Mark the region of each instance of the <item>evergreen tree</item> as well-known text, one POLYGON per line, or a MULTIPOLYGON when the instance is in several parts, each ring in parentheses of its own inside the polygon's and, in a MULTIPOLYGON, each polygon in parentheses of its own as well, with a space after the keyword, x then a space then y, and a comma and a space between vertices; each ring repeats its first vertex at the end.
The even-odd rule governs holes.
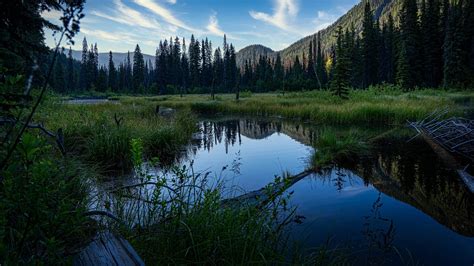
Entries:
POLYGON ((127 91, 131 91, 132 89, 132 67, 130 57, 130 53, 128 50, 127 54, 127 58, 124 67, 124 89, 127 91))
POLYGON ((134 53, 133 62, 133 92, 142 91, 144 84, 145 68, 144 59, 139 46, 137 43, 134 53))
POLYGON ((214 54, 213 63, 213 73, 212 90, 211 94, 214 94, 216 88, 221 88, 223 80, 224 66, 222 55, 220 47, 219 47, 215 50, 214 54))
POLYGON ((280 86, 279 90, 283 90, 284 80, 285 73, 284 68, 282 62, 280 53, 277 53, 277 56, 275 61, 274 70, 274 77, 275 83, 279 85, 280 86))
MULTIPOLYGON (((61 61, 62 60, 57 60, 54 67, 54 73, 53 77, 55 77, 52 79, 53 87, 57 92, 61 93, 65 93, 66 91, 66 85, 64 69, 63 65, 61 61)), ((60 54, 63 55, 64 57, 64 54, 60 54)))
POLYGON ((82 58, 81 62, 80 79, 80 89, 85 90, 87 87, 89 83, 89 79, 88 60, 88 44, 86 38, 84 37, 83 41, 82 58))
POLYGON ((96 85, 97 90, 103 92, 106 90, 107 86, 107 69, 106 71, 105 67, 101 66, 98 71, 96 85))
POLYGON ((68 53, 67 70, 67 88, 68 92, 71 92, 75 90, 75 85, 74 66, 74 60, 72 56, 72 51, 71 46, 68 53))
POLYGON ((181 66, 180 62, 181 58, 181 47, 180 38, 176 37, 173 44, 171 56, 172 56, 171 61, 171 70, 172 84, 176 85, 177 86, 181 86, 181 66))
POLYGON ((394 22, 393 18, 390 14, 387 21, 384 25, 382 32, 382 40, 381 44, 382 46, 379 64, 381 73, 380 77, 381 81, 391 84, 395 84, 395 77, 396 55, 396 40, 394 22))
POLYGON ((327 84, 327 75, 325 65, 325 61, 323 57, 321 45, 321 37, 319 32, 318 31, 317 44, 316 63, 316 77, 319 81, 320 89, 327 84))
POLYGON ((200 45, 199 41, 195 40, 194 35, 192 35, 189 47, 189 53, 190 75, 191 83, 192 87, 198 87, 200 84, 201 62, 200 45))
POLYGON ((113 60, 113 56, 112 51, 109 51, 109 55, 108 74, 108 88, 109 88, 113 91, 117 91, 117 80, 116 69, 113 60))
POLYGON ((366 88, 377 83, 378 71, 377 57, 378 45, 378 40, 377 35, 378 27, 374 27, 374 20, 373 13, 371 9, 371 6, 368 0, 365 5, 363 23, 362 37, 361 44, 361 53, 363 70, 363 74, 362 87, 366 88))
POLYGON ((186 45, 184 37, 183 39, 183 43, 181 61, 181 65, 182 77, 181 75, 182 82, 182 86, 181 95, 183 94, 183 90, 188 86, 190 82, 189 75, 189 60, 186 51, 186 45))
POLYGON ((463 23, 463 1, 461 1, 457 4, 453 4, 450 8, 448 14, 448 18, 446 28, 446 33, 444 41, 444 87, 463 87, 466 85, 468 77, 467 60, 468 54, 463 45, 466 39, 464 26, 463 23))
POLYGON ((440 5, 438 0, 428 0, 428 3, 422 2, 421 20, 420 25, 422 34, 423 56, 423 77, 424 85, 431 87, 437 87, 440 83, 442 79, 442 34, 440 26, 441 22, 440 17, 440 5))
POLYGON ((231 43, 229 49, 229 53, 228 72, 228 77, 229 85, 231 89, 237 88, 238 89, 239 87, 237 83, 239 81, 238 78, 239 73, 238 72, 236 60, 236 56, 235 49, 231 43))
POLYGON ((420 74, 421 70, 419 57, 421 50, 419 44, 420 44, 419 35, 420 33, 418 23, 416 0, 403 0, 400 18, 400 50, 397 65, 397 83, 405 89, 412 89, 420 79, 420 74))
POLYGON ((343 99, 348 99, 348 90, 350 75, 350 70, 349 66, 350 62, 349 56, 346 49, 344 34, 341 26, 339 26, 337 33, 336 51, 335 52, 336 56, 334 66, 334 74, 331 84, 331 89, 333 94, 343 99))
POLYGON ((224 33, 223 48, 223 63, 224 67, 223 72, 223 85, 224 89, 227 89, 228 87, 229 82, 228 78, 229 74, 229 61, 230 57, 229 48, 227 43, 227 39, 225 34, 224 33))

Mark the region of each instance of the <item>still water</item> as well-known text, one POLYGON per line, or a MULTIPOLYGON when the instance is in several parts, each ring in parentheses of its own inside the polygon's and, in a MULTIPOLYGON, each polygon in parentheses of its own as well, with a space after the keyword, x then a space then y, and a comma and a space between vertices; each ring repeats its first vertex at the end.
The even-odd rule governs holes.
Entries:
MULTIPOLYGON (((406 144, 406 138, 392 138, 379 141, 370 160, 362 165, 343 166, 309 176, 292 186, 288 191, 291 195, 290 204, 296 208, 296 214, 303 217, 301 224, 294 224, 290 227, 292 239, 299 241, 308 252, 324 244, 331 249, 345 250, 357 264, 406 264, 419 263, 429 265, 474 265, 474 198, 451 170, 447 169, 427 145, 419 139, 406 144)), ((281 176, 285 173, 298 174, 307 168, 313 149, 310 145, 318 130, 317 126, 276 121, 261 121, 253 119, 229 119, 217 121, 203 121, 199 123, 200 133, 185 160, 193 162, 195 172, 210 172, 224 180, 225 192, 228 197, 259 189, 273 181, 275 176, 281 176)))

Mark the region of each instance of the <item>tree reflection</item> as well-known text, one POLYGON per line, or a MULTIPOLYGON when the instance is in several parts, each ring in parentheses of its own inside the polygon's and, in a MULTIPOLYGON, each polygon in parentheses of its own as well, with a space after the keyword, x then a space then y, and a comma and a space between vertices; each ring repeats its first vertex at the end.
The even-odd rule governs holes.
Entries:
POLYGON ((368 249, 367 264, 379 265, 385 263, 390 259, 390 255, 394 254, 394 244, 396 231, 393 219, 387 218, 383 216, 381 210, 383 206, 381 194, 379 191, 377 198, 372 205, 369 216, 364 216, 364 221, 362 233, 365 238, 368 249))

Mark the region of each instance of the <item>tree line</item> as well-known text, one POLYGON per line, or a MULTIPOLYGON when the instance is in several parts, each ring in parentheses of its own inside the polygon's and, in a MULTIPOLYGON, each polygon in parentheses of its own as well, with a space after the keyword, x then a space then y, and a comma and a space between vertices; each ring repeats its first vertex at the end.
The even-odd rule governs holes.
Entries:
POLYGON ((234 44, 229 44, 225 35, 224 37, 223 48, 218 47, 213 51, 212 42, 206 39, 199 41, 192 35, 188 47, 185 39, 176 38, 168 40, 160 41, 156 53, 154 65, 151 60, 145 61, 139 45, 137 44, 132 57, 129 51, 126 58, 116 66, 113 59, 113 54, 110 50, 108 65, 99 66, 97 43, 89 46, 85 37, 83 41, 82 60, 78 61, 73 58, 71 48, 66 56, 64 49, 59 56, 54 71, 51 85, 56 92, 63 93, 94 91, 103 92, 108 91, 130 93, 147 93, 172 94, 181 93, 234 92, 239 83, 239 72, 237 68, 234 44))
POLYGON ((419 87, 430 87, 465 88, 474 86, 474 0, 463 0, 452 2, 448 0, 424 0, 418 5, 416 0, 403 0, 401 10, 397 18, 390 17, 385 21, 377 20, 368 0, 365 5, 361 34, 357 34, 354 27, 344 30, 340 27, 337 32, 337 42, 329 49, 323 50, 319 34, 313 38, 302 57, 296 56, 291 64, 285 65, 279 54, 271 57, 261 56, 255 61, 248 60, 238 67, 236 63, 235 49, 224 37, 223 50, 219 47, 213 51, 211 42, 206 39, 199 41, 192 36, 188 47, 185 41, 178 38, 161 41, 157 47, 154 66, 151 61, 145 62, 138 44, 131 60, 129 52, 127 59, 118 66, 114 65, 112 52, 109 53, 109 66, 98 66, 98 56, 97 45, 89 46, 84 38, 82 60, 79 64, 73 60, 70 51, 69 56, 61 55, 57 65, 53 85, 56 90, 61 92, 94 90, 136 93, 220 93, 238 92, 242 89, 256 92, 281 91, 296 91, 318 89, 331 89, 337 95, 345 99, 349 88, 364 88, 380 84, 395 84, 404 89, 413 89, 419 87))

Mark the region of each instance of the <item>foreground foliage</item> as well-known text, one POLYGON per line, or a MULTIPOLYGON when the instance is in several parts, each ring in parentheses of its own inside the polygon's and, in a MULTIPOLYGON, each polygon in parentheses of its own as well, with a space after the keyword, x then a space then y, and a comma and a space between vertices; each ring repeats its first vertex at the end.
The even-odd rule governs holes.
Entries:
POLYGON ((91 236, 93 224, 84 216, 88 202, 87 188, 84 177, 89 172, 73 160, 62 158, 56 148, 47 142, 44 138, 33 133, 26 133, 23 137, 8 166, 2 173, 2 184, 0 188, 0 239, 0 261, 7 264, 54 263, 64 263, 67 257, 83 245, 91 236))
POLYGON ((239 208, 223 206, 220 185, 208 179, 209 173, 194 173, 192 166, 172 167, 168 173, 161 175, 154 175, 151 169, 142 167, 141 153, 143 149, 141 140, 133 139, 132 147, 135 169, 134 184, 116 188, 111 200, 112 210, 125 223, 112 225, 130 240, 132 244, 148 264, 212 264, 283 263, 288 252, 285 245, 285 235, 283 231, 286 221, 291 220, 292 214, 284 215, 286 208, 286 200, 280 196, 262 209, 243 203, 239 208))

